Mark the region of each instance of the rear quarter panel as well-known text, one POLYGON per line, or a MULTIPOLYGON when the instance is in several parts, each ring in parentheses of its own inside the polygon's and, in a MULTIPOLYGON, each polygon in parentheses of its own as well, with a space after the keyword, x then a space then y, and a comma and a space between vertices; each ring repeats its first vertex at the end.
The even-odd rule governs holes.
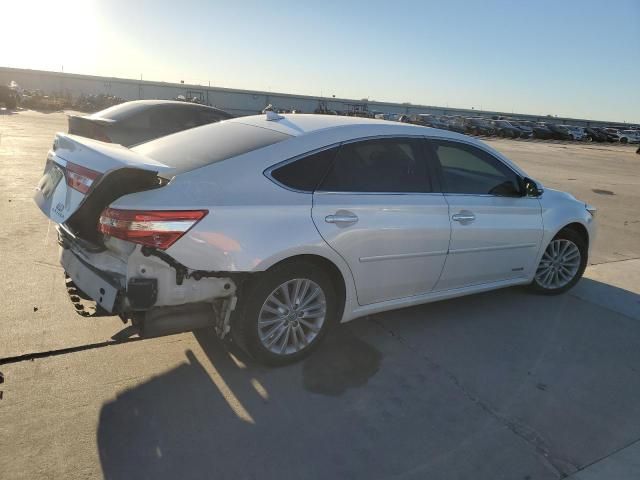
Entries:
POLYGON ((283 189, 264 176, 263 171, 275 163, 321 146, 321 144, 294 142, 284 148, 274 148, 277 144, 235 158, 231 161, 223 161, 178 175, 166 186, 160 189, 127 195, 114 202, 111 206, 124 209, 209 209, 208 215, 165 252, 190 269, 236 272, 257 272, 266 270, 278 262, 297 255, 316 255, 331 261, 342 274, 347 291, 347 298, 355 298, 352 275, 344 260, 326 244, 316 229, 311 218, 312 195, 283 189))

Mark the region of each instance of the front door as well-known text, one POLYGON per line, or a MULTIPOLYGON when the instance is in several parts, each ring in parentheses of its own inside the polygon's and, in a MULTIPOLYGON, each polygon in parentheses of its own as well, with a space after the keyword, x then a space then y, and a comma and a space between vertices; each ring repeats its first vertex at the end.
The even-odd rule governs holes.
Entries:
POLYGON ((442 189, 449 207, 452 231, 448 254, 442 275, 435 290, 444 290, 526 277, 532 273, 542 237, 543 229, 540 203, 537 198, 522 196, 519 177, 509 166, 483 149, 462 142, 431 140, 442 174, 442 189))
POLYGON ((441 274, 446 256, 450 235, 449 208, 442 194, 433 193, 424 155, 423 141, 412 138, 387 138, 361 141, 343 145, 338 152, 335 162, 318 190, 314 193, 312 215, 315 225, 326 242, 346 260, 354 277, 359 305, 364 305, 426 293, 432 290, 441 274))

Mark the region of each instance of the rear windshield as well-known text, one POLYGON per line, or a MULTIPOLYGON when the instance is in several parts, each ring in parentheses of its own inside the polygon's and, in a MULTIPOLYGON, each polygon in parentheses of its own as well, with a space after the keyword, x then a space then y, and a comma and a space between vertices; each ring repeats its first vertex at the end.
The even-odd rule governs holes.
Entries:
POLYGON ((161 163, 174 168, 181 172, 188 171, 256 150, 289 139, 290 135, 272 130, 235 122, 225 121, 218 123, 201 126, 156 139, 136 146, 131 149, 161 163))

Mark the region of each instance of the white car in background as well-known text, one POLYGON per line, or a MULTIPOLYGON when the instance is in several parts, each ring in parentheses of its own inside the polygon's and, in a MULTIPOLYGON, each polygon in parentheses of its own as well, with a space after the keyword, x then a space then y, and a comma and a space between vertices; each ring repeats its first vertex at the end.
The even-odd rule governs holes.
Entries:
POLYGON ((640 131, 636 130, 620 130, 619 133, 619 141, 622 143, 627 143, 631 144, 636 143, 640 143, 640 131))
POLYGON ((144 336, 160 335, 210 326, 222 337, 228 334, 253 357, 268 364, 282 364, 298 360, 313 350, 333 325, 373 313, 516 285, 528 285, 540 293, 559 294, 574 286, 583 274, 595 233, 594 208, 563 192, 545 189, 510 160, 478 140, 452 132, 407 124, 351 117, 316 115, 279 115, 269 111, 265 116, 243 117, 190 129, 130 148, 66 134, 57 135, 35 195, 35 202, 58 227, 62 266, 79 291, 96 301, 100 308, 133 322, 144 336))
POLYGON ((586 136, 586 132, 584 128, 582 127, 569 125, 565 125, 565 126, 569 132, 569 136, 571 140, 575 140, 580 141, 584 140, 586 136))

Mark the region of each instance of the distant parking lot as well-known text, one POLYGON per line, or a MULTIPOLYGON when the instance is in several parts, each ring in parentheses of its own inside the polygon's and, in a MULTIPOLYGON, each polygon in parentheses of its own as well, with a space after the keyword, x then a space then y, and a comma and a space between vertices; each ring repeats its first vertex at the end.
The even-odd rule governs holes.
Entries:
POLYGON ((55 232, 32 202, 30 193, 40 176, 55 131, 66 130, 65 114, 22 111, 0 115, 0 225, 0 258, 4 288, 0 303, 0 464, 1 478, 411 478, 539 479, 580 478, 613 455, 640 446, 640 352, 640 158, 633 145, 553 140, 486 138, 486 142, 509 157, 548 188, 561 188, 598 207, 599 235, 584 279, 570 294, 543 298, 515 288, 369 316, 340 327, 319 351, 301 364, 275 370, 255 365, 238 352, 226 350, 208 330, 149 340, 123 342, 111 339, 124 327, 117 317, 93 318, 78 315, 67 294, 58 262, 55 232))

